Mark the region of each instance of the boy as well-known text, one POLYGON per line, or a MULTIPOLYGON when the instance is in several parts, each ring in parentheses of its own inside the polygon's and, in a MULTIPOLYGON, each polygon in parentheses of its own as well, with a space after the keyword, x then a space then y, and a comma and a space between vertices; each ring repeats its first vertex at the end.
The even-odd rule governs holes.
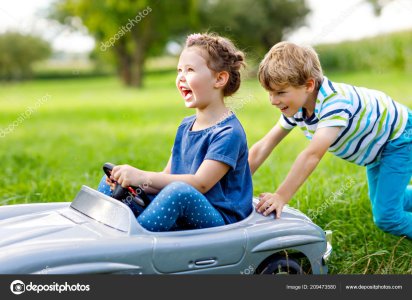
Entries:
POLYGON ((316 52, 311 47, 303 47, 287 42, 281 42, 272 47, 260 64, 258 75, 260 83, 269 93, 270 103, 280 109, 282 114, 276 126, 250 149, 249 156, 250 167, 253 174, 282 139, 297 125, 312 142, 299 154, 286 178, 274 193, 264 193, 260 195, 260 201, 256 208, 260 212, 267 215, 276 210, 276 218, 280 217, 283 206, 289 201, 315 168, 327 150, 348 161, 367 167, 369 193, 375 225, 381 229, 396 235, 404 235, 412 240, 412 187, 408 186, 412 173, 412 112, 406 107, 394 101, 382 92, 333 82, 323 76, 321 66, 316 52))

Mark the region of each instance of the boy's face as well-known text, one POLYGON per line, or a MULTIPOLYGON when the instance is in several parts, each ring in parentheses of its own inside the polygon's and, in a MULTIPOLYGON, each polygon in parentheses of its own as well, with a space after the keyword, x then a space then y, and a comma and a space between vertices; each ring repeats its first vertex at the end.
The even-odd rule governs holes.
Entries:
POLYGON ((271 104, 277 107, 281 112, 281 113, 287 117, 291 117, 295 115, 302 107, 306 107, 311 99, 311 94, 314 90, 310 87, 306 86, 293 87, 295 86, 285 86, 281 87, 272 85, 269 93, 269 97, 271 104))

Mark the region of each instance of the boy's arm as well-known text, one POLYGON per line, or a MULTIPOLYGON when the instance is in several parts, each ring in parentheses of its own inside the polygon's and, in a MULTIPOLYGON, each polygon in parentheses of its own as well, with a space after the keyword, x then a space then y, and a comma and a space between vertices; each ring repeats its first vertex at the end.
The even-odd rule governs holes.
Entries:
POLYGON ((279 218, 284 205, 288 203, 292 197, 316 167, 330 146, 336 139, 342 127, 325 127, 317 130, 314 135, 312 140, 306 149, 301 152, 294 163, 286 178, 276 191, 275 193, 263 193, 260 197, 260 201, 256 207, 257 210, 266 216, 276 210, 276 217, 279 218))
POLYGON ((290 131, 283 128, 277 123, 265 136, 251 147, 249 151, 249 155, 248 160, 252 175, 268 157, 272 151, 283 138, 287 136, 290 131))

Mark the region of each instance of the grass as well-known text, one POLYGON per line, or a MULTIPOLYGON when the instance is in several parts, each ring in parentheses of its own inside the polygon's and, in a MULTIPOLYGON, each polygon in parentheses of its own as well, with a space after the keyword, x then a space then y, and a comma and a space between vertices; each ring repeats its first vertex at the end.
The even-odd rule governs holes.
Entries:
MULTIPOLYGON (((0 156, 2 160, 2 175, 0 181, 0 205, 23 203, 61 201, 71 201, 83 183, 95 188, 102 175, 101 167, 104 162, 127 163, 149 170, 161 170, 167 162, 177 127, 183 117, 195 113, 185 108, 174 86, 174 72, 149 74, 144 90, 126 89, 113 77, 63 80, 37 81, 16 84, 2 85, 0 89, 0 103, 2 110, 0 130, 12 124, 29 107, 34 107, 38 99, 49 95, 48 101, 40 106, 11 132, 1 138, 0 156)), ((326 199, 340 190, 345 191, 333 204, 325 208, 314 220, 320 226, 334 231, 333 243, 334 251, 329 265, 331 273, 347 273, 412 274, 412 242, 380 231, 373 223, 367 189, 365 169, 345 162, 328 154, 314 173, 296 195, 290 204, 310 215, 319 209, 326 199)), ((248 136, 249 146, 261 138, 277 121, 280 113, 268 105, 266 93, 254 79, 243 82, 241 91, 229 101, 235 108, 248 136)), ((294 130, 276 150, 254 176, 255 195, 265 191, 273 191, 283 180, 295 158, 307 143, 301 132, 294 130)), ((403 73, 328 74, 330 79, 383 90, 399 101, 410 106, 412 102, 412 87, 403 73)))

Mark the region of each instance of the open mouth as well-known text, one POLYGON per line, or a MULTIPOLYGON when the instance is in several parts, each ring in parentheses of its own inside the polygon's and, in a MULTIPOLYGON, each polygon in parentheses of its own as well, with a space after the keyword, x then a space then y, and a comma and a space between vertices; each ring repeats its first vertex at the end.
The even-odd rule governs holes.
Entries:
POLYGON ((283 106, 285 107, 279 107, 279 108, 282 112, 288 109, 288 106, 283 106))
POLYGON ((182 95, 185 100, 189 100, 193 95, 193 94, 192 90, 189 89, 183 86, 180 86, 179 88, 182 94, 182 95))

